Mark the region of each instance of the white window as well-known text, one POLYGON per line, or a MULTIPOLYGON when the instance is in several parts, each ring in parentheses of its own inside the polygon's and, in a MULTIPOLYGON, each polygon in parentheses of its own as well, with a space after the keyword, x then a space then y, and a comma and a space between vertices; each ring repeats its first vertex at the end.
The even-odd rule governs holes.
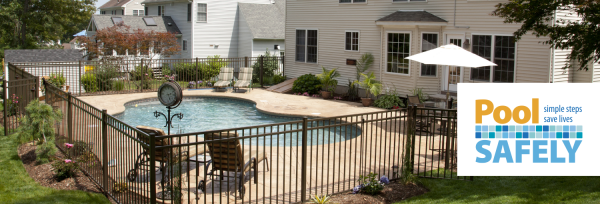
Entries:
POLYGON ((345 50, 350 51, 358 51, 359 49, 359 32, 357 31, 346 31, 345 34, 345 50))
POLYGON ((514 82, 515 66, 515 60, 516 44, 513 36, 489 35, 472 35, 473 42, 472 43, 472 52, 497 64, 499 66, 491 67, 487 67, 471 68, 471 80, 475 80, 497 82, 507 82, 512 83, 514 82))
POLYGON ((296 61, 300 62, 317 63, 317 44, 318 30, 308 30, 300 29, 296 31, 296 61))
POLYGON ((183 40, 182 43, 182 50, 186 51, 187 49, 187 40, 183 40))
POLYGON ((386 71, 389 73, 410 74, 410 62, 407 58, 410 54, 411 37, 410 33, 387 33, 387 46, 386 67, 386 71))
POLYGON ((144 10, 133 10, 133 11, 132 15, 135 16, 143 16, 144 14, 144 10))
MULTIPOLYGON (((436 33, 422 33, 421 50, 421 52, 423 52, 434 49, 438 47, 438 34, 436 33)), ((437 65, 427 64, 421 64, 421 76, 437 76, 437 65)))
POLYGON ((393 2, 425 2, 428 0, 393 0, 393 2))
POLYGON ((366 0, 339 0, 339 3, 366 3, 366 0))
POLYGON ((197 22, 207 22, 207 4, 199 3, 197 5, 197 22))

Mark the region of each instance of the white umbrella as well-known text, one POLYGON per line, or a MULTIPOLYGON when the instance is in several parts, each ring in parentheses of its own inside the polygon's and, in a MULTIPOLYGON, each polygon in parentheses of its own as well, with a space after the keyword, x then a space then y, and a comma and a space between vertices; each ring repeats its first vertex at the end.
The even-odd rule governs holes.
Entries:
MULTIPOLYGON (((479 56, 460 47, 452 44, 447 44, 434 49, 424 52, 407 57, 407 59, 413 60, 425 64, 430 64, 451 66, 466 67, 498 66, 496 64, 486 59, 479 56)), ((446 102, 449 96, 449 92, 447 92, 446 97, 446 102)), ((448 82, 448 88, 449 86, 449 80, 448 82)))
POLYGON ((497 66, 496 64, 471 52, 467 51, 462 48, 452 44, 447 44, 434 49, 424 52, 407 57, 407 59, 413 60, 425 64, 445 65, 452 66, 472 67, 493 66, 497 66))

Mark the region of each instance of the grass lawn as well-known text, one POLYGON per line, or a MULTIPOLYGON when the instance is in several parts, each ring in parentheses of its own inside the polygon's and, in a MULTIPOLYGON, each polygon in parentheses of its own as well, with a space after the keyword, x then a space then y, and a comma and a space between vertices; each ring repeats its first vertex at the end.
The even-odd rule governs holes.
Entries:
POLYGON ((463 181, 439 179, 418 179, 431 191, 426 194, 408 199, 406 202, 411 203, 600 203, 600 177, 475 177, 473 181, 463 181))
POLYGON ((74 191, 58 190, 40 186, 34 180, 30 178, 17 154, 17 144, 10 138, 6 136, 0 136, 0 203, 111 203, 103 194, 91 193, 80 191, 74 191))

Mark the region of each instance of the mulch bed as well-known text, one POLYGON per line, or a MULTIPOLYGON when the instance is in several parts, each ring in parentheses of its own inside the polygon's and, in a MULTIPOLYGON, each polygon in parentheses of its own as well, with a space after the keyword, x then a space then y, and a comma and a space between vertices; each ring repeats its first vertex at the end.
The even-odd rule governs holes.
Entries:
POLYGON ((421 185, 417 184, 413 184, 405 185, 397 182, 393 182, 385 186, 381 193, 377 195, 373 196, 364 194, 353 194, 351 191, 340 194, 335 195, 331 197, 331 203, 342 203, 361 204, 392 203, 398 202, 409 198, 415 196, 421 195, 430 191, 421 185))

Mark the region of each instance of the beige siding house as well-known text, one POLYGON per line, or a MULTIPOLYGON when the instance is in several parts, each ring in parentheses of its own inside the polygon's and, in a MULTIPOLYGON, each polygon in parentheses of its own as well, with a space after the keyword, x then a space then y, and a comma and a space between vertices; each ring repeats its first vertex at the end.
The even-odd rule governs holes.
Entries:
MULTIPOLYGON (((368 52, 374 54, 375 62, 371 69, 387 88, 395 88, 402 94, 409 94, 410 89, 421 88, 430 95, 438 95, 443 91, 449 90, 455 92, 457 83, 536 83, 563 82, 587 82, 598 81, 600 68, 596 64, 594 69, 587 72, 562 70, 568 51, 556 51, 541 43, 547 38, 537 38, 532 35, 526 35, 516 43, 511 35, 521 26, 517 24, 505 24, 501 18, 490 15, 495 5, 504 1, 470 0, 445 1, 441 0, 288 0, 286 14, 286 76, 295 77, 308 73, 317 74, 321 72, 321 66, 328 68, 338 68, 342 75, 339 85, 347 85, 347 79, 356 79, 355 65, 348 65, 347 61, 359 59, 361 55, 368 52), (443 66, 424 65, 403 58, 449 43, 458 45, 496 63, 498 67, 466 68, 450 68, 443 66)), ((342 86, 337 91, 344 91, 342 86)))
POLYGON ((111 15, 126 15, 143 16, 145 13, 145 9, 143 5, 140 3, 144 0, 110 0, 98 8, 100 12, 100 14, 111 15))

